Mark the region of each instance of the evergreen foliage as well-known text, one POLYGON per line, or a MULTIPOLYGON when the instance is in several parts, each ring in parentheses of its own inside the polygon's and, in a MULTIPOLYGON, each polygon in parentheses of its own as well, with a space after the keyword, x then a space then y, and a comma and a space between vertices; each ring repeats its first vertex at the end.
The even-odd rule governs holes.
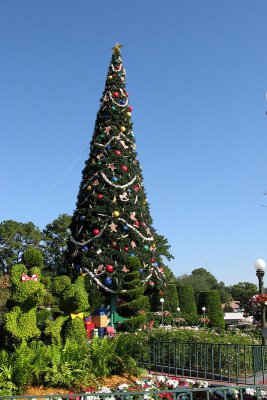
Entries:
POLYGON ((210 290, 218 290, 220 294, 221 302, 224 303, 231 301, 231 295, 228 289, 223 282, 218 282, 216 278, 210 272, 203 268, 194 269, 190 275, 184 275, 177 277, 177 283, 178 287, 186 285, 190 285, 193 287, 195 299, 196 303, 198 303, 198 299, 200 292, 210 290))
POLYGON ((224 329, 225 326, 224 321, 224 317, 222 307, 220 300, 220 296, 217 290, 210 290, 209 291, 201 292, 199 296, 198 307, 198 313, 203 314, 202 307, 206 307, 206 316, 210 319, 209 326, 224 329))
POLYGON ((42 236, 42 235, 38 227, 37 227, 31 222, 25 223, 21 223, 16 221, 10 220, 6 220, 0 223, 0 265, 2 268, 2 272, 9 273, 11 268, 14 263, 20 263, 23 252, 30 246, 38 249, 42 236))
POLYGON ((91 143, 90 154, 83 171, 77 202, 77 206, 70 227, 71 234, 68 246, 68 257, 70 265, 70 274, 86 273, 93 284, 98 286, 108 293, 121 292, 122 285, 125 277, 125 267, 129 256, 137 256, 142 263, 142 281, 147 282, 146 277, 151 274, 150 285, 154 286, 158 282, 163 282, 164 278, 160 255, 165 255, 170 258, 169 247, 166 240, 162 236, 158 236, 152 225, 152 220, 143 183, 142 171, 137 156, 134 135, 132 129, 131 114, 132 108, 129 104, 125 83, 125 73, 120 53, 120 46, 116 45, 108 71, 105 87, 96 120, 94 132, 91 143))
POLYGON ((123 287, 119 294, 120 303, 118 307, 118 313, 122 316, 130 319, 122 322, 118 328, 120 330, 129 331, 133 331, 137 329, 142 327, 145 323, 147 319, 145 312, 149 310, 150 306, 148 297, 144 295, 144 286, 141 280, 140 275, 141 263, 137 257, 130 257, 127 263, 127 267, 130 271, 125 275, 122 287, 123 287))
POLYGON ((182 316, 187 315, 191 315, 196 316, 197 314, 197 310, 194 295, 193 287, 190 285, 186 285, 178 288, 179 303, 181 310, 182 316))
POLYGON ((61 275, 66 273, 66 269, 65 254, 67 247, 67 242, 69 238, 70 233, 69 228, 71 221, 71 217, 66 214, 60 214, 57 218, 47 225, 43 231, 43 243, 42 247, 44 256, 45 264, 45 270, 54 276, 61 275))

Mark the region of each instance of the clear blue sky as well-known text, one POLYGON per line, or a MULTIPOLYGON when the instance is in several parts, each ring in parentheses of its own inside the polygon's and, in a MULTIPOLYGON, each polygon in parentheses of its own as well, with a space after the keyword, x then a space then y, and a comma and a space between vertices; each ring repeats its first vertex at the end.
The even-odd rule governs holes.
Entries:
POLYGON ((204 267, 228 285, 243 281, 257 282, 253 263, 256 258, 267 258, 267 207, 267 198, 263 194, 267 184, 267 125, 265 92, 267 88, 267 1, 235 0, 167 0, 163 2, 148 0, 121 2, 78 0, 0 0, 0 90, 1 174, 0 221, 11 219, 24 222, 31 221, 41 228, 62 213, 70 213, 74 210, 83 166, 88 154, 90 141, 111 55, 111 47, 118 41, 124 44, 122 55, 127 74, 127 85, 131 104, 134 108, 133 120, 139 158, 143 168, 144 180, 155 228, 168 238, 175 260, 169 264, 176 275, 190 273, 194 268, 204 267))

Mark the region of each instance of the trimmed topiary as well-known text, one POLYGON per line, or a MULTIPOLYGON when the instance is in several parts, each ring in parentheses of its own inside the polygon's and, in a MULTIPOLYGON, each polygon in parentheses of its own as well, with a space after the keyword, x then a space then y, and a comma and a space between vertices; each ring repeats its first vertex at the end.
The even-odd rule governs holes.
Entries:
POLYGON ((191 315, 192 316, 197 316, 197 310, 194 295, 193 287, 190 285, 186 285, 178 288, 179 303, 182 315, 187 314, 191 315))
POLYGON ((31 247, 30 247, 26 249, 22 256, 22 263, 29 269, 33 267, 37 267, 40 269, 44 268, 43 267, 43 257, 41 251, 35 248, 31 247))
POLYGON ((198 312, 199 314, 203 314, 202 307, 203 307, 207 308, 205 312, 210 321, 209 324, 210 327, 214 327, 223 329, 225 328, 224 317, 222 307, 220 300, 220 296, 218 291, 216 290, 210 290, 208 291, 200 292, 198 303, 198 312))
POLYGON ((129 257, 127 264, 128 272, 126 273, 122 287, 122 289, 119 294, 119 299, 118 313, 122 316, 129 319, 123 322, 118 326, 118 330, 125 331, 133 331, 142 327, 146 323, 147 319, 146 312, 149 311, 150 306, 148 297, 144 295, 144 287, 142 283, 139 270, 141 269, 141 263, 137 257, 129 257))

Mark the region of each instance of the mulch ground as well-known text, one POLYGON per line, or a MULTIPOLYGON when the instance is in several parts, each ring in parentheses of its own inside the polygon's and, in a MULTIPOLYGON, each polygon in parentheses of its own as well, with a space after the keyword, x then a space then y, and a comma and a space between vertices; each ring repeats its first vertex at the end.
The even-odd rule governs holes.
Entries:
MULTIPOLYGON (((105 386, 113 388, 116 387, 122 383, 126 383, 130 384, 135 382, 138 378, 136 377, 132 377, 127 375, 119 376, 115 375, 109 378, 103 378, 93 382, 92 383, 87 385, 87 387, 94 387, 105 386)), ((41 387, 30 387, 26 389, 24 395, 30 396, 39 395, 45 395, 62 394, 66 394, 70 393, 71 390, 59 388, 52 388, 40 386, 41 387)), ((75 392, 78 393, 77 389, 75 392)))

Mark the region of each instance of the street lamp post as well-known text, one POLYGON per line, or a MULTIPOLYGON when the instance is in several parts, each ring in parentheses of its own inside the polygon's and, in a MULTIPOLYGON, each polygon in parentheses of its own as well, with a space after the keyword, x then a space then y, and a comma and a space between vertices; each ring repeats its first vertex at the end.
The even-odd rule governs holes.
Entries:
POLYGON ((164 302, 164 298, 160 298, 161 307, 162 321, 162 326, 164 326, 164 321, 163 310, 164 302))
POLYGON ((180 307, 177 307, 178 321, 178 328, 180 328, 180 311, 181 311, 180 307))
MULTIPOLYGON (((259 284, 259 294, 264 294, 264 283, 263 279, 265 271, 266 265, 265 261, 261 259, 257 259, 254 263, 254 266, 256 270, 256 274, 258 278, 259 284)), ((266 319, 265 308, 265 304, 262 305, 262 310, 261 319, 262 329, 266 328, 266 319)), ((266 339, 263 333, 262 338, 262 345, 266 345, 267 343, 266 339)))
POLYGON ((206 324, 205 317, 206 313, 205 315, 206 311, 206 307, 202 307, 202 309, 204 317, 203 316, 204 320, 204 329, 205 327, 205 322, 206 324))

